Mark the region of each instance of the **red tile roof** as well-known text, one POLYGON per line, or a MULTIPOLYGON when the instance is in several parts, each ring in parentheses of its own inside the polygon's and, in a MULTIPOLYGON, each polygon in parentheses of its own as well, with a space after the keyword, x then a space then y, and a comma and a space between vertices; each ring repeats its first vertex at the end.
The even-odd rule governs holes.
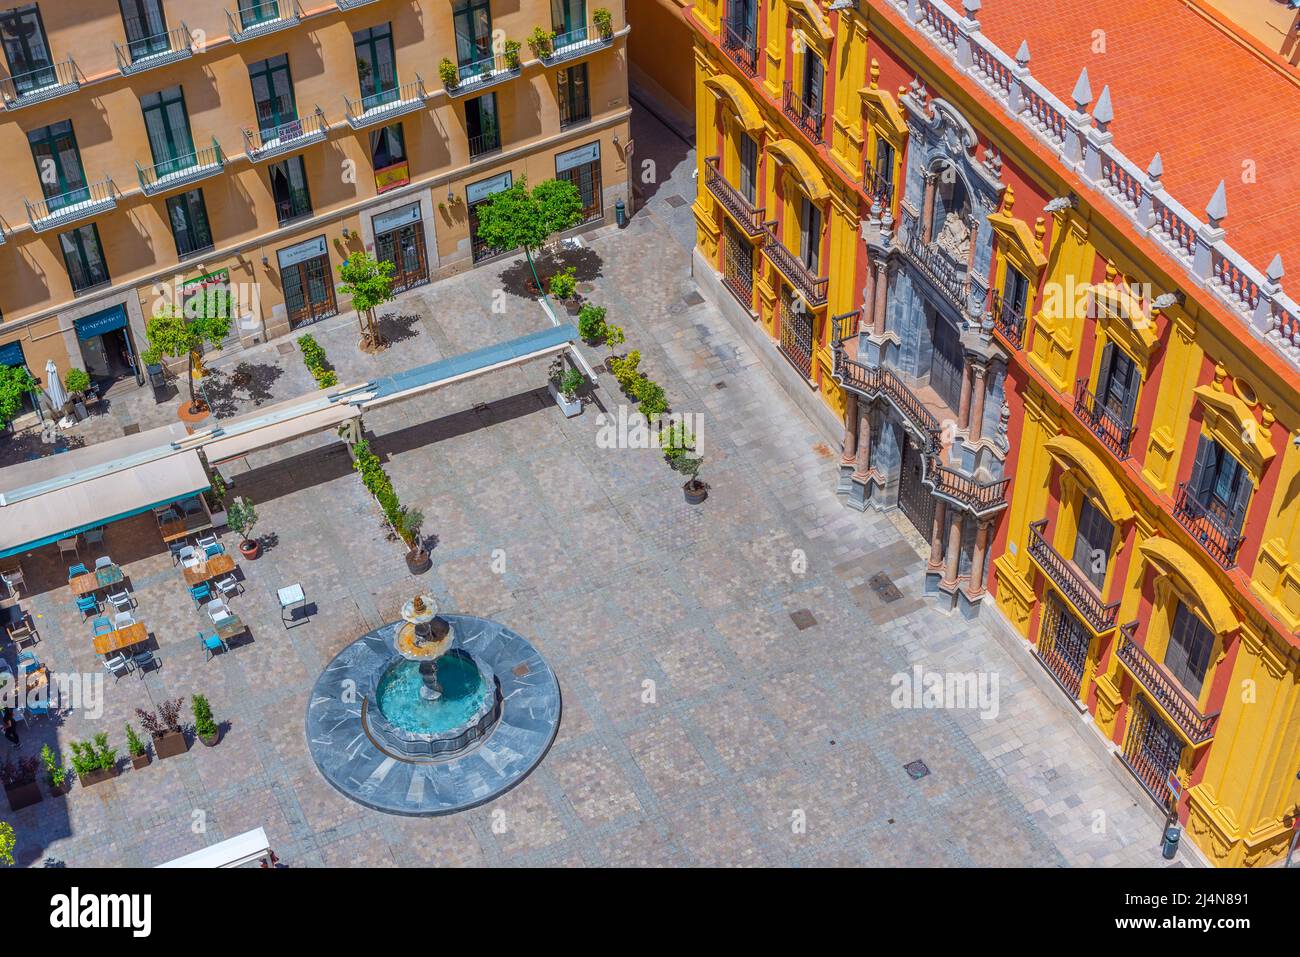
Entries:
MULTIPOLYGON (((1223 223, 1227 242, 1262 273, 1278 252, 1292 277, 1288 291, 1300 287, 1300 79, 1263 59, 1258 53, 1179 0, 1054 0, 1050 3, 987 0, 976 15, 984 34, 1011 56, 1025 39, 1029 42, 1031 74, 1068 106, 1081 69, 1087 67, 1095 105, 1104 85, 1110 86, 1115 119, 1110 126, 1115 145, 1143 171, 1158 150, 1164 163, 1162 181, 1168 193, 1204 223, 1206 207, 1220 180, 1225 180, 1228 214, 1223 223), (1094 31, 1104 31, 1104 52, 1094 52, 1094 31), (1253 163, 1254 182, 1243 182, 1247 161, 1253 163)), ((960 12, 959 0, 949 3, 960 12)))

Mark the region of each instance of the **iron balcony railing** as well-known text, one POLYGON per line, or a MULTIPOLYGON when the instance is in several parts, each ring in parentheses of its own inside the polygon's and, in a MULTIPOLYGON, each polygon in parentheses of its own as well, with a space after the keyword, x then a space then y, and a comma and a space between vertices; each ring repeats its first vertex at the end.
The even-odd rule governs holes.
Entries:
POLYGON ((754 238, 764 234, 764 224, 765 208, 755 208, 749 200, 735 187, 730 184, 720 170, 720 157, 714 156, 705 159, 705 176, 706 186, 714 197, 727 211, 749 237, 754 238))
POLYGON ((78 89, 85 79, 74 60, 70 59, 24 73, 0 79, 0 95, 8 111, 32 104, 45 101, 78 89))
POLYGON ((345 95, 345 117, 352 129, 358 129, 377 123, 386 122, 393 117, 421 108, 427 95, 422 78, 417 73, 414 81, 353 100, 345 95))
POLYGON ((499 130, 492 131, 467 138, 470 158, 476 158, 496 151, 501 148, 501 143, 499 130))
POLYGON ((730 23, 726 21, 723 26, 722 45, 723 49, 731 60, 748 76, 752 78, 757 76, 757 62, 756 37, 752 36, 747 37, 730 23))
POLYGON ((1236 563, 1238 552, 1243 541, 1242 537, 1217 510, 1204 503, 1183 483, 1179 483, 1173 513, 1175 517, 1222 567, 1231 569, 1236 563))
POLYGON ((862 185, 864 192, 874 203, 878 202, 882 209, 889 209, 892 203, 893 185, 889 171, 876 171, 869 159, 864 161, 862 185))
POLYGON ((569 31, 557 34, 552 42, 550 54, 540 57, 545 65, 551 65, 583 55, 593 49, 610 45, 613 41, 613 33, 605 34, 593 25, 585 25, 569 31))
POLYGON ((297 0, 240 0, 235 10, 226 10, 230 37, 236 43, 252 39, 297 24, 304 14, 297 0))
POLYGON ((148 195, 152 195, 189 184, 221 172, 224 167, 225 158, 215 137, 210 146, 189 155, 168 160, 147 167, 135 162, 142 190, 148 195))
POLYGON ((1134 635, 1139 622, 1135 621, 1121 627, 1117 655, 1120 661, 1146 692, 1175 723, 1193 745, 1198 745, 1213 738, 1218 711, 1208 715, 1201 712, 1198 705, 1176 680, 1137 643, 1134 635))
POLYGON ((275 199, 275 205, 278 223, 282 226, 297 219, 312 215, 312 208, 307 190, 299 188, 289 190, 287 194, 275 199))
POLYGON ((1046 539, 1043 533, 1048 521, 1043 519, 1030 525, 1029 553, 1032 558, 1056 587, 1083 616, 1093 630, 1102 633, 1115 627, 1119 602, 1104 603, 1096 588, 1076 566, 1058 553, 1046 539))
POLYGON ((314 112, 305 117, 292 119, 274 127, 253 130, 243 129, 247 155, 255 162, 292 152, 308 144, 324 139, 328 131, 328 125, 322 110, 317 106, 314 112))
POLYGON ((990 294, 991 313, 994 329, 1016 350, 1023 349, 1026 323, 1024 314, 1015 304, 1004 299, 1000 292, 994 291, 990 294))
POLYGON ((908 230, 907 240, 904 246, 904 251, 922 273, 947 295, 953 305, 960 309, 964 309, 966 294, 966 270, 964 264, 959 267, 934 244, 925 243, 919 236, 919 224, 908 230))
POLYGON ((1132 440, 1137 428, 1125 424, 1120 415, 1103 403, 1089 390, 1087 380, 1077 379, 1073 410, 1076 415, 1118 459, 1123 460, 1129 457, 1132 440))
POLYGON ((929 456, 926 477, 936 494, 958 502, 980 516, 1004 508, 1007 503, 1007 492, 1011 479, 1005 478, 984 482, 943 464, 936 453, 929 456))
POLYGON ((801 259, 788 250, 776 235, 777 221, 770 221, 763 224, 765 239, 762 247, 763 251, 778 269, 796 288, 809 306, 816 308, 826 303, 829 283, 828 277, 816 277, 801 259))
POLYGON ((364 6, 370 3, 376 2, 376 0, 336 0, 337 7, 341 10, 349 10, 364 6))
POLYGON ((117 199, 116 189, 111 178, 106 178, 100 182, 78 188, 53 197, 48 197, 35 202, 24 200, 29 220, 34 231, 43 232, 53 228, 65 226, 115 208, 117 199))
POLYGON ((838 348, 843 343, 851 340, 858 335, 861 313, 861 308, 832 317, 831 324, 831 338, 832 346, 838 348))
POLYGON ((145 22, 136 17, 125 21, 127 41, 125 45, 113 43, 120 73, 129 75, 151 68, 178 61, 193 56, 193 35, 184 23, 171 30, 152 34, 145 32, 152 28, 145 22))
POLYGON ((820 104, 809 103, 796 95, 790 82, 786 80, 783 85, 783 111, 814 144, 821 144, 823 140, 824 113, 820 104))
POLYGON ((883 395, 911 422, 916 432, 929 437, 926 449, 927 454, 938 452, 939 446, 940 422, 898 373, 886 366, 870 366, 849 357, 841 341, 835 348, 833 374, 841 383, 868 397, 883 395))
POLYGON ((519 74, 521 65, 517 58, 513 64, 508 63, 504 54, 496 54, 463 64, 458 67, 456 85, 447 89, 447 93, 453 97, 461 96, 482 90, 519 74))

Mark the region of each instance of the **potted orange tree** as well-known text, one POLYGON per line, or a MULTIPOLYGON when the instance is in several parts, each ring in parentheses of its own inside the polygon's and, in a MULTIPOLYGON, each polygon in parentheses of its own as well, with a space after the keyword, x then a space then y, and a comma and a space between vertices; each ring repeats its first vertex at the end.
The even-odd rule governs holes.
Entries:
POLYGON ((251 537, 259 517, 252 502, 246 497, 237 497, 227 506, 226 525, 240 535, 241 539, 238 547, 242 557, 248 560, 256 559, 260 555, 261 547, 259 542, 251 537))

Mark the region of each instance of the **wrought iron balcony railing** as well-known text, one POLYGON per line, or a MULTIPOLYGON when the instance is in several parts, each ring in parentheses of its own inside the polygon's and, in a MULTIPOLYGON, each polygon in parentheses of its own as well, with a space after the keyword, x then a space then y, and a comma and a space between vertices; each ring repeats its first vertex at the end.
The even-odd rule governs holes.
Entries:
POLYGON ((863 166, 863 174, 862 185, 863 191, 874 203, 878 202, 882 209, 889 209, 891 205, 893 192, 893 185, 890 171, 876 171, 871 160, 865 160, 863 166))
POLYGON ((24 200, 31 226, 35 232, 42 232, 74 223, 115 208, 117 203, 117 191, 110 177, 102 181, 34 202, 24 200))
POLYGON ((808 305, 815 308, 825 304, 827 300, 829 278, 815 276, 800 258, 788 250, 776 235, 776 221, 770 221, 763 224, 765 239, 762 247, 763 251, 787 280, 792 283, 808 305))
POLYGON ((1243 540, 1241 536, 1218 510, 1204 503, 1183 483, 1179 483, 1173 513, 1175 517, 1222 567, 1231 569, 1236 563, 1237 555, 1243 540))
POLYGON ((824 112, 820 103, 810 103, 796 95, 790 82, 786 80, 783 85, 783 111, 814 144, 820 145, 823 141, 824 112))
POLYGON ((314 112, 308 116, 291 120, 270 128, 253 130, 243 129, 247 155, 252 161, 256 162, 293 152, 309 144, 323 140, 328 132, 328 125, 322 110, 317 106, 314 112))
POLYGON ((944 292, 955 307, 962 310, 965 306, 967 277, 965 265, 958 266, 934 244, 924 242, 919 235, 919 225, 915 225, 907 232, 907 239, 903 247, 906 254, 921 272, 927 276, 938 288, 944 292))
POLYGON ((297 0, 239 0, 235 10, 226 10, 230 38, 237 43, 247 41, 297 24, 304 14, 297 0))
POLYGON ((496 54, 463 64, 458 67, 456 86, 447 88, 448 96, 457 97, 479 92, 487 88, 516 76, 520 73, 521 65, 517 59, 513 66, 508 63, 504 54, 496 54))
POLYGON ((928 459, 926 478, 936 494, 958 502, 979 516, 1000 510, 1007 505, 1007 492, 1011 479, 1005 478, 984 482, 941 463, 937 454, 932 454, 928 459))
POLYGON ((345 119, 354 130, 382 122, 386 123, 394 117, 411 112, 422 107, 427 95, 422 78, 417 73, 414 81, 354 100, 345 96, 345 119))
POLYGON ((757 76, 757 60, 756 37, 752 36, 747 37, 728 22, 723 23, 722 48, 731 60, 748 76, 752 78, 757 76))
POLYGON ((225 157, 215 137, 211 146, 182 157, 172 159, 146 167, 137 162, 136 166, 142 190, 149 196, 190 184, 221 172, 224 167, 225 157))
POLYGON ((1115 627, 1119 602, 1104 603, 1096 588, 1076 566, 1057 552, 1042 534, 1048 520, 1044 519, 1030 525, 1029 553, 1032 558, 1056 587, 1083 616, 1092 629, 1100 634, 1115 627))
POLYGON ((832 317, 831 338, 832 346, 838 348, 845 342, 850 341, 858 335, 861 313, 861 309, 856 309, 852 311, 832 317))
POLYGON ((730 184, 720 170, 720 158, 716 156, 705 158, 705 178, 706 186, 714 197, 728 212, 749 237, 753 238, 764 235, 765 208, 755 208, 749 200, 735 187, 730 184))
POLYGON ((1213 738, 1218 711, 1208 715, 1201 712, 1197 703, 1166 670, 1151 657, 1133 638, 1139 622, 1134 621, 1122 627, 1116 654, 1120 661, 1146 692, 1175 723, 1193 745, 1198 745, 1213 738))
POLYGON ((123 44, 113 43, 119 70, 125 76, 191 57, 193 53, 193 35, 184 22, 177 28, 159 33, 148 33, 150 27, 138 18, 130 18, 125 22, 127 43, 123 44))
POLYGON ((1131 444, 1136 428, 1125 424, 1119 414, 1098 400, 1088 387, 1087 380, 1081 379, 1077 380, 1073 410, 1076 415, 1118 459, 1123 460, 1129 457, 1131 444))
POLYGON ((72 58, 24 73, 0 79, 0 95, 6 110, 13 110, 39 102, 43 102, 79 89, 85 78, 72 58))
POLYGON ((1023 349, 1026 324, 1024 312, 1013 303, 1005 300, 1000 292, 994 291, 990 294, 990 303, 994 329, 1016 350, 1023 349))
POLYGON ((573 30, 557 34, 552 42, 550 54, 540 57, 544 64, 548 66, 581 56, 595 49, 613 44, 613 32, 606 34, 593 25, 584 25, 573 30))
POLYGON ((467 138, 470 158, 476 158, 500 150, 501 146, 500 134, 498 130, 492 131, 467 138))
POLYGON ((940 422, 898 373, 886 366, 870 366, 848 356, 842 341, 834 350, 833 376, 841 383, 866 396, 873 398, 880 395, 886 396, 910 422, 918 433, 929 437, 926 449, 927 454, 937 452, 939 448, 940 422))
POLYGON ((371 3, 376 2, 376 0, 336 0, 337 7, 341 10, 349 10, 364 6, 371 3))

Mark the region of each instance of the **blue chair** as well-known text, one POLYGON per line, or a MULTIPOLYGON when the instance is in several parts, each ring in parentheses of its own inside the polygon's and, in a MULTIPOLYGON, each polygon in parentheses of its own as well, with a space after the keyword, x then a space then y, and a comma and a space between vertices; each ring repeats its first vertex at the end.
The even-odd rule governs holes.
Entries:
POLYGON ((218 543, 205 546, 204 549, 205 553, 205 557, 210 558, 224 553, 225 549, 224 546, 218 543))
POLYGON ((229 650, 224 641, 218 634, 214 633, 206 636, 200 631, 198 637, 205 651, 205 661, 209 660, 215 655, 218 650, 225 651, 229 650))
POLYGON ((69 567, 68 576, 69 581, 78 576, 89 574, 89 571, 83 563, 78 563, 69 567))
POLYGON ((92 623, 93 637, 96 637, 110 633, 114 630, 112 622, 105 616, 101 616, 94 619, 92 623))
POLYGON ((31 703, 26 706, 28 714, 34 717, 49 717, 51 713, 50 707, 48 703, 41 704, 31 703))
POLYGON ((83 539, 87 545, 102 544, 104 540, 104 530, 101 526, 100 528, 90 529, 83 533, 83 539))
POLYGON ((197 606, 202 602, 211 598, 211 591, 210 586, 206 583, 202 583, 191 587, 190 591, 192 598, 197 606))
POLYGON ((83 622, 92 615, 98 613, 99 609, 97 600, 93 595, 77 596, 76 601, 77 608, 83 613, 83 622))
POLYGON ((41 662, 29 649, 18 656, 18 665, 21 672, 25 675, 41 669, 41 662))

